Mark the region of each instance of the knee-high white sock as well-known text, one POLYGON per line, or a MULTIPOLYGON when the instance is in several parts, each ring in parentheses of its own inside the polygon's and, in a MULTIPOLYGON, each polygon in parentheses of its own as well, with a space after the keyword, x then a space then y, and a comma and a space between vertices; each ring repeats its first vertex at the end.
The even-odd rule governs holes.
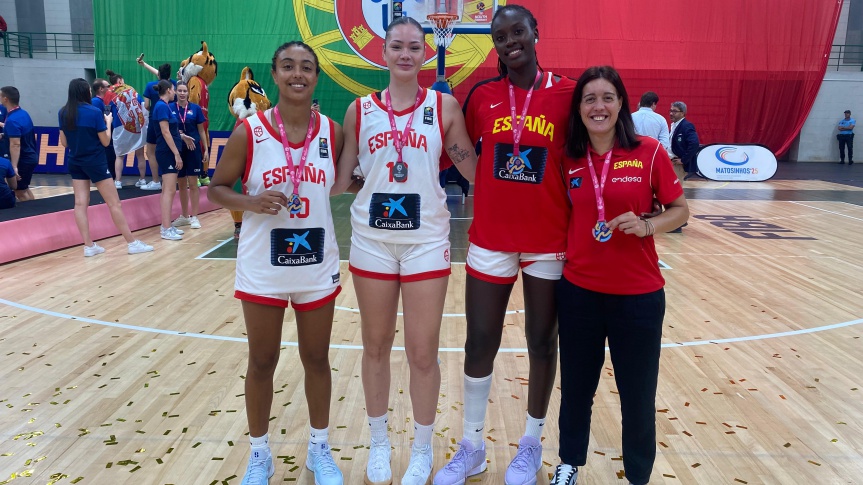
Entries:
POLYGON ((464 375, 464 427, 463 433, 464 439, 468 440, 475 448, 479 448, 482 444, 485 419, 492 379, 492 375, 479 378, 475 378, 464 375))

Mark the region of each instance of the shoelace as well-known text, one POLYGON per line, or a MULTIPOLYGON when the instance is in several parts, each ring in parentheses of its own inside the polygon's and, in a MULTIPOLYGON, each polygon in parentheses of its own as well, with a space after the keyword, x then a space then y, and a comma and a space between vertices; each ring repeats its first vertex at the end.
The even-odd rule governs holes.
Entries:
MULTIPOLYGON (((407 476, 415 476, 419 477, 425 474, 424 472, 426 467, 424 466, 425 456, 427 456, 423 453, 413 453, 405 474, 407 476)), ((431 468, 429 465, 429 471, 431 468)))
POLYGON ((444 470, 449 473, 458 474, 462 471, 461 467, 464 467, 464 472, 467 472, 467 466, 468 453, 463 443, 460 443, 460 448, 453 457, 451 461, 445 465, 444 470))
POLYGON ((250 479, 248 480, 254 483, 254 482, 262 480, 266 480, 268 477, 268 468, 266 460, 261 460, 259 461, 250 461, 246 476, 250 479))
POLYGON ((333 474, 337 474, 337 467, 331 454, 328 449, 316 453, 318 456, 316 463, 318 471, 326 475, 333 474))
POLYGON ((531 456, 541 447, 537 446, 520 446, 518 451, 513 461, 511 466, 516 469, 520 471, 527 471, 531 465, 530 460, 531 456))
POLYGON ((566 485, 572 477, 576 469, 570 466, 568 467, 558 467, 555 473, 555 476, 553 482, 554 483, 562 485, 566 485), (564 481, 559 481, 562 479, 564 481))
POLYGON ((388 447, 390 445, 373 445, 371 446, 371 450, 376 450, 374 449, 379 448, 382 450, 380 452, 376 452, 372 451, 370 454, 370 468, 374 470, 385 470, 389 468, 389 463, 387 459, 387 455, 386 450, 382 449, 386 446, 388 447))

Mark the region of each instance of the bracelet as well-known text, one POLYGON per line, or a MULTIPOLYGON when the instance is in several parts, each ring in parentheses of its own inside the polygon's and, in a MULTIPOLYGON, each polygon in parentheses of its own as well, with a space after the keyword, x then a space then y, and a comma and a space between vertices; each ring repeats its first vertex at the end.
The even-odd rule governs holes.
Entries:
POLYGON ((655 228, 653 224, 650 220, 646 219, 641 219, 644 221, 645 225, 645 233, 644 237, 652 236, 655 232, 655 228))

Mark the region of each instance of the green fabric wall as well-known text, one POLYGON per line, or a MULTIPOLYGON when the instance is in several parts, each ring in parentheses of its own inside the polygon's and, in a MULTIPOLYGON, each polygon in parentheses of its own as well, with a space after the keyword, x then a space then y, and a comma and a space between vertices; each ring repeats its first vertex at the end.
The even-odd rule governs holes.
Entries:
MULTIPOLYGON (((228 109, 227 96, 245 66, 251 67, 257 80, 264 88, 269 98, 274 102, 277 95, 270 73, 271 58, 276 48, 284 42, 303 39, 298 24, 302 24, 308 41, 320 52, 324 43, 328 58, 343 54, 356 57, 339 34, 332 1, 267 1, 255 0, 239 1, 211 0, 188 2, 161 0, 149 0, 145 2, 94 0, 96 59, 97 75, 104 76, 105 69, 110 69, 124 76, 126 82, 142 92, 146 83, 157 78, 136 63, 136 57, 143 51, 146 55, 145 60, 154 67, 169 61, 175 73, 181 61, 200 49, 200 42, 205 40, 218 63, 218 74, 210 89, 210 130, 225 131, 233 128, 234 120, 228 109)), ((321 56, 322 71, 316 90, 323 112, 341 123, 347 105, 358 95, 343 88, 327 74, 327 70, 360 82, 364 86, 382 88, 388 80, 387 72, 366 64, 363 68, 337 65, 321 56)))

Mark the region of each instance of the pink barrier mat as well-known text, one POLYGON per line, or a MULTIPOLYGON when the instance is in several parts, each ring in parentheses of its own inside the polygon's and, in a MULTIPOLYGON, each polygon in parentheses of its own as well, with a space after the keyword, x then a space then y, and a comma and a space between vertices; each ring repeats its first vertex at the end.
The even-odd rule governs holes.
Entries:
MULTIPOLYGON (((0 222, 0 264, 78 245, 83 245, 83 241, 75 223, 73 209, 19 219, 0 222)), ((151 195, 123 200, 122 205, 124 214, 132 232, 160 224, 159 192, 151 195)), ((106 203, 89 207, 88 213, 91 236, 94 240, 98 240, 119 235, 119 231, 115 228, 106 203)), ((201 192, 199 212, 204 213, 221 208, 207 199, 207 187, 201 187, 201 192)), ((172 213, 172 219, 180 215, 179 197, 175 197, 172 213)), ((153 244, 152 238, 159 238, 158 233, 142 239, 148 243, 153 244)))

